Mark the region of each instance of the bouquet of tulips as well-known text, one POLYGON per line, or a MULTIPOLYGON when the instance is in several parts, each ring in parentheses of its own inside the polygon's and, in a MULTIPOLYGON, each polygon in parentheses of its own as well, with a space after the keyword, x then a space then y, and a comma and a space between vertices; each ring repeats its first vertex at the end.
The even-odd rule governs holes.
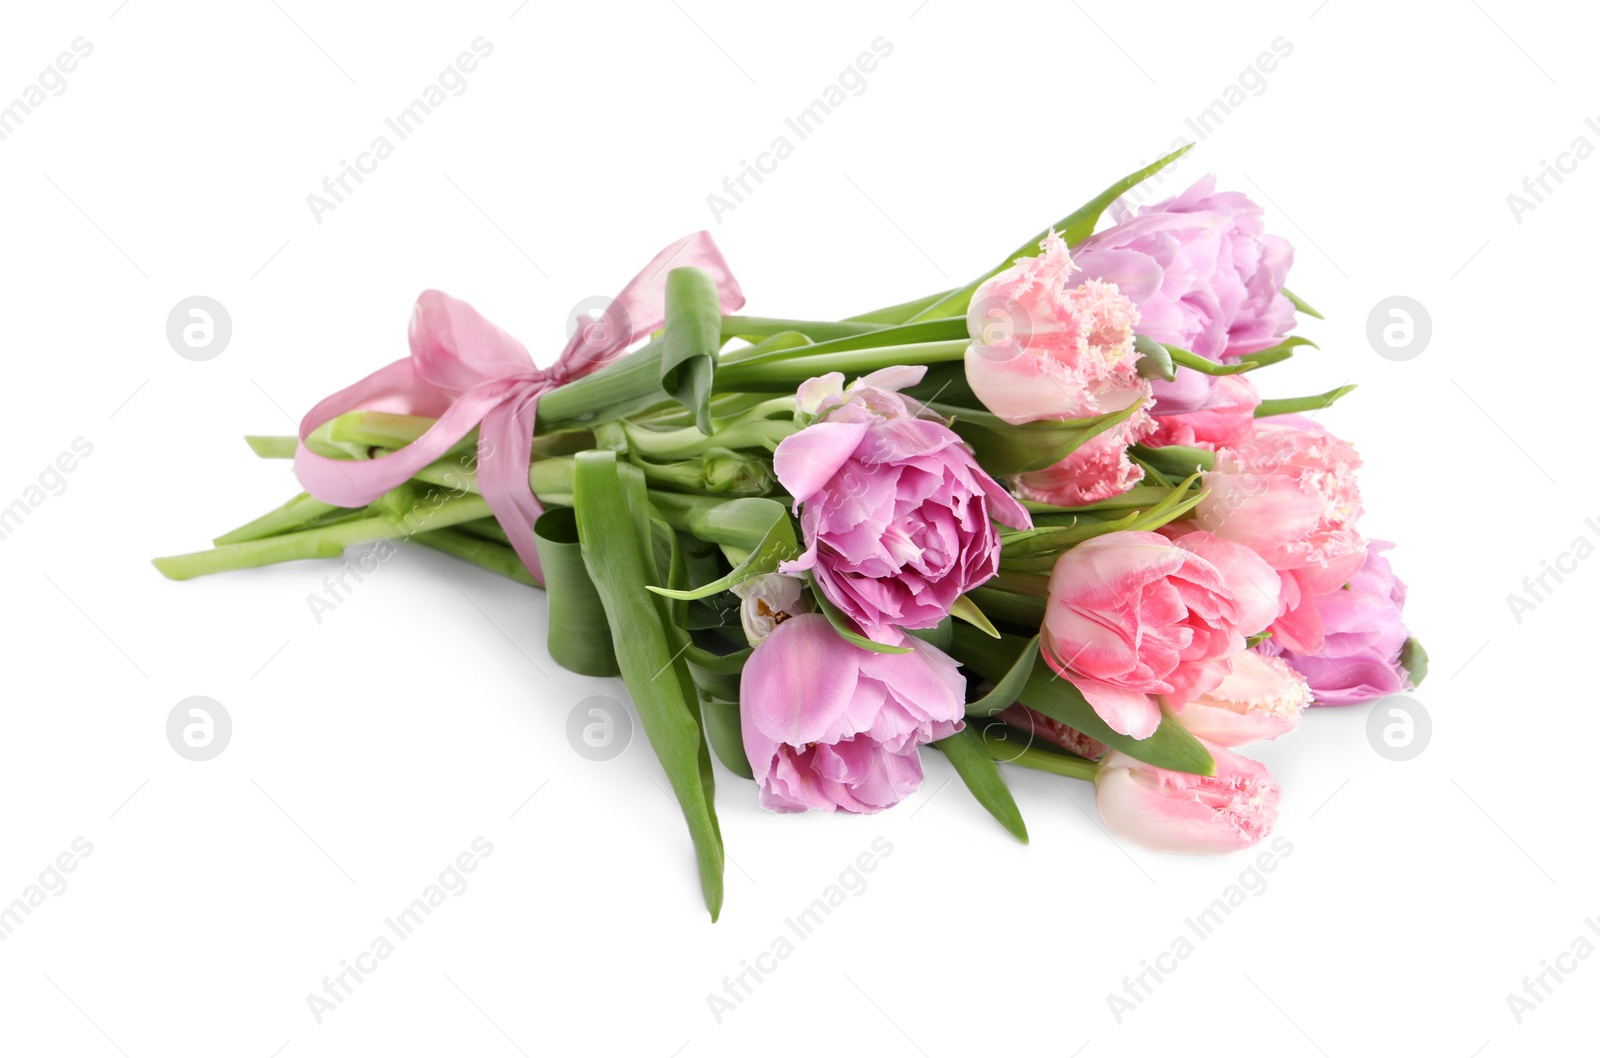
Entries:
POLYGON ((362 542, 405 539, 547 590, 550 656, 577 673, 623 677, 689 826, 709 911, 720 912, 724 855, 714 803, 712 758, 756 786, 761 806, 776 812, 886 810, 919 789, 922 746, 941 750, 979 803, 1021 841, 1027 834, 1000 763, 1094 781, 1101 814, 1114 833, 1158 850, 1217 853, 1253 845, 1273 825, 1280 787, 1236 746, 1292 732, 1307 705, 1358 704, 1420 682, 1426 658, 1401 621, 1404 593, 1378 543, 1359 533, 1358 453, 1306 416, 1348 392, 1262 399, 1252 373, 1315 344, 1290 333, 1310 307, 1283 288, 1292 248, 1264 230, 1259 207, 1207 178, 1168 201, 1132 209, 1122 196, 1182 151, 1117 182, 965 286, 835 322, 739 316, 744 295, 705 232, 665 248, 604 310, 585 318, 552 368, 537 368, 522 345, 462 303, 434 290, 421 295, 410 328, 410 354, 312 408, 297 437, 250 437, 258 456, 291 458, 304 492, 200 552, 155 561, 174 580, 298 559, 331 558, 362 542))

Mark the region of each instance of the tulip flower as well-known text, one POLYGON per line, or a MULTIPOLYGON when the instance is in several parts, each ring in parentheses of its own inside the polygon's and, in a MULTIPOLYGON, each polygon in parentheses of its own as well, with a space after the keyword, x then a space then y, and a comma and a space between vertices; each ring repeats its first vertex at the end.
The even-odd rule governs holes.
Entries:
POLYGON ((1215 776, 1201 776, 1154 767, 1114 751, 1102 761, 1095 779, 1097 807, 1111 832, 1153 850, 1196 853, 1219 853, 1250 847, 1269 833, 1278 813, 1281 791, 1264 766, 1219 746, 1206 744, 1215 762, 1215 776))
POLYGON ((760 805, 777 813, 814 809, 872 814, 897 803, 919 789, 923 776, 916 748, 962 730, 966 685, 957 662, 923 640, 901 636, 908 653, 879 653, 858 647, 839 636, 824 615, 803 613, 780 623, 751 654, 741 676, 740 709, 744 748, 760 789, 760 805))
POLYGON ((1230 659, 1230 671, 1215 688, 1186 703, 1169 702, 1180 723, 1192 733, 1209 742, 1228 747, 1235 747, 1252 741, 1273 739, 1294 729, 1313 696, 1306 679, 1284 661, 1246 650, 1230 659))

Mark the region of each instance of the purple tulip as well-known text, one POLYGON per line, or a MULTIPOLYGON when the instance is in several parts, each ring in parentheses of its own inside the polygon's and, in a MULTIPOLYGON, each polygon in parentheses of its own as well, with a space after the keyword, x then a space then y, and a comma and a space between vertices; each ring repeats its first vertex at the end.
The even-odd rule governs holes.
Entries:
POLYGON ((956 661, 919 639, 902 637, 910 653, 879 653, 860 648, 840 637, 822 614, 798 614, 779 623, 747 660, 741 677, 740 708, 744 747, 760 789, 760 805, 775 812, 795 812, 816 809, 872 814, 897 803, 920 788, 923 776, 916 748, 962 730, 966 685, 956 661))
POLYGON ((991 579, 998 570, 1001 541, 990 517, 1016 529, 1032 527, 1027 511, 980 467, 959 436, 937 419, 919 418, 922 406, 895 391, 921 379, 923 367, 895 367, 864 376, 845 390, 837 373, 804 383, 799 393, 801 412, 817 415, 813 424, 784 440, 773 455, 776 474, 802 511, 800 521, 807 550, 779 570, 792 575, 811 570, 820 592, 875 642, 899 643, 899 628, 931 628, 944 619, 959 596, 991 579))
MULTIPOLYGON (((1091 236, 1071 253, 1084 278, 1112 282, 1137 305, 1140 316, 1139 333, 1216 361, 1244 356, 1277 344, 1294 326, 1296 313, 1281 290, 1294 253, 1282 237, 1265 234, 1261 208, 1240 192, 1214 192, 1215 176, 1207 175, 1176 197, 1122 215, 1120 223, 1091 236)), ((1185 370, 1172 382, 1156 381, 1157 415, 1191 412, 1203 405, 1215 382, 1207 376, 1185 370)))
POLYGON ((1400 662, 1400 654, 1410 635, 1401 617, 1406 591, 1381 553, 1394 546, 1388 542, 1369 541, 1364 565, 1345 585, 1316 597, 1314 603, 1323 623, 1324 637, 1322 648, 1314 654, 1302 654, 1276 648, 1271 638, 1262 644, 1262 652, 1278 654, 1306 677, 1318 705, 1343 705, 1367 702, 1404 691, 1410 686, 1409 674, 1400 662))

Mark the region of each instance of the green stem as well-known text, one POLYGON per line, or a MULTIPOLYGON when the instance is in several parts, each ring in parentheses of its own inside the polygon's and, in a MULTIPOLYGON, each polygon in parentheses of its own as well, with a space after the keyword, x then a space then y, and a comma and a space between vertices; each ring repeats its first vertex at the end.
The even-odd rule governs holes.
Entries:
POLYGON ((766 384, 797 384, 827 372, 840 371, 848 375, 858 375, 886 367, 911 364, 930 364, 963 360, 970 342, 967 338, 955 340, 889 346, 835 353, 800 356, 769 362, 755 361, 730 364, 717 373, 715 383, 719 389, 733 389, 766 384))
POLYGON ((888 326, 882 323, 854 321, 814 321, 729 315, 723 317, 721 333, 724 341, 737 337, 767 337, 788 331, 799 332, 818 342, 870 332, 888 326))
POLYGON ((412 538, 415 542, 463 560, 502 576, 526 585, 539 586, 531 573, 510 547, 491 542, 459 527, 417 532, 412 538))
POLYGON ((245 441, 259 458, 270 459, 289 459, 294 457, 298 446, 298 439, 291 435, 246 435, 245 441))
POLYGON ((183 580, 219 572, 263 566, 301 559, 338 557, 348 547, 381 539, 403 539, 422 532, 490 516, 488 504, 478 495, 447 497, 435 506, 420 500, 402 517, 379 514, 319 528, 219 547, 212 550, 156 559, 152 563, 168 579, 183 580))
POLYGON ((214 539, 213 543, 219 546, 238 543, 270 537, 305 528, 312 522, 343 509, 315 499, 307 493, 303 492, 274 510, 214 539))

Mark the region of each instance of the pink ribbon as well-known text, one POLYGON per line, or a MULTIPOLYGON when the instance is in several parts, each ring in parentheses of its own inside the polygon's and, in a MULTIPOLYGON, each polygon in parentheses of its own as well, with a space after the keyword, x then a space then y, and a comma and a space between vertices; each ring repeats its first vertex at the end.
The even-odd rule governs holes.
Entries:
POLYGON ((410 356, 390 364, 318 403, 302 420, 293 468, 306 491, 321 501, 343 507, 362 507, 409 480, 480 424, 478 480, 482 496, 536 580, 543 583, 532 526, 543 509, 530 487, 528 477, 539 396, 598 369, 664 323, 664 290, 670 268, 692 266, 707 271, 715 281, 724 314, 744 305, 742 291, 708 232, 701 231, 668 246, 629 282, 597 322, 582 321, 554 366, 538 368, 524 347, 463 302, 431 289, 417 300, 409 327, 410 356), (393 453, 369 460, 341 460, 314 454, 304 441, 319 426, 343 413, 360 409, 431 417, 437 420, 420 438, 393 453))

